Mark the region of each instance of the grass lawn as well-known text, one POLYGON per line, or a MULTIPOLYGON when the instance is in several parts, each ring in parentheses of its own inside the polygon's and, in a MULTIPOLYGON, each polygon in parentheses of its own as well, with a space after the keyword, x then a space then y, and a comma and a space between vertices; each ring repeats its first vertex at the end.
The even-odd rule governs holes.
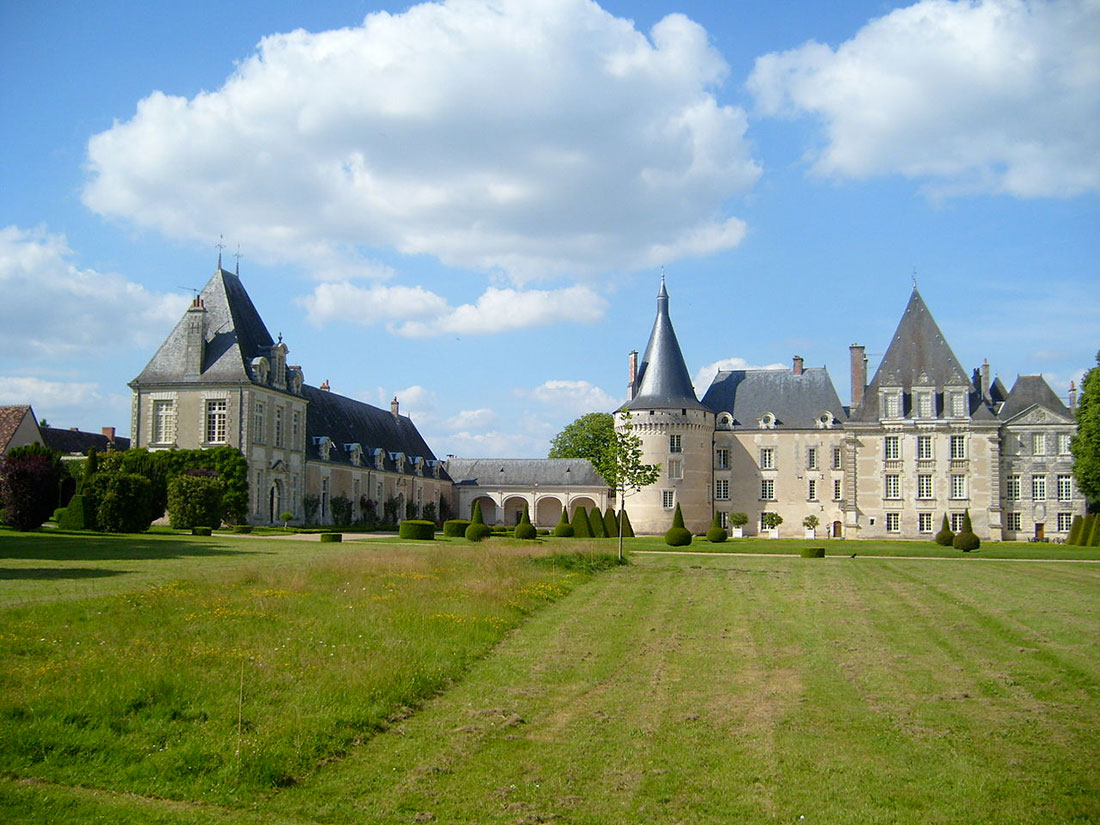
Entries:
POLYGON ((112 576, 1 579, 0 700, 0 817, 4 822, 539 823, 1086 823, 1100 819, 1100 565, 1002 561, 979 565, 902 559, 634 555, 632 565, 595 575, 531 561, 515 544, 405 546, 380 541, 329 546, 286 539, 165 539, 163 560, 145 537, 105 540, 103 561, 45 538, 0 534, 0 563, 7 569, 110 569, 112 576), (23 584, 39 590, 26 600, 13 593, 23 584))

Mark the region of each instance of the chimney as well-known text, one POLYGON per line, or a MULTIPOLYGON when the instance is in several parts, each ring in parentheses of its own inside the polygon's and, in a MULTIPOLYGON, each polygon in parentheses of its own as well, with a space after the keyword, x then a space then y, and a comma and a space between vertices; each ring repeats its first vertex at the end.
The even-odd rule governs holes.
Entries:
POLYGON ((330 386, 329 382, 326 378, 320 386, 319 389, 326 392, 330 391, 330 386))
POLYGON ((197 294, 186 314, 185 363, 184 373, 188 376, 197 376, 202 373, 205 351, 205 330, 206 312, 202 297, 197 294))
POLYGON ((867 360, 865 352, 865 345, 851 344, 850 349, 851 389, 851 409, 855 409, 862 403, 867 379, 867 360))
POLYGON ((803 374, 804 365, 804 361, 803 357, 799 355, 795 355, 793 358, 793 362, 792 371, 794 375, 798 376, 803 374))
POLYGON ((399 402, 396 395, 391 402, 391 412, 396 419, 399 415, 399 402))
POLYGON ((115 427, 104 427, 101 429, 102 435, 106 437, 108 441, 113 443, 115 440, 115 427))
POLYGON ((991 392, 990 367, 988 359, 983 359, 983 363, 981 369, 981 389, 982 399, 987 403, 991 403, 991 392))
POLYGON ((628 361, 628 400, 633 400, 637 391, 637 364, 638 352, 635 350, 629 354, 628 361))
POLYGON ((1074 381, 1071 381, 1069 391, 1068 399, 1069 403, 1068 405, 1071 412, 1075 412, 1077 401, 1077 389, 1074 381))

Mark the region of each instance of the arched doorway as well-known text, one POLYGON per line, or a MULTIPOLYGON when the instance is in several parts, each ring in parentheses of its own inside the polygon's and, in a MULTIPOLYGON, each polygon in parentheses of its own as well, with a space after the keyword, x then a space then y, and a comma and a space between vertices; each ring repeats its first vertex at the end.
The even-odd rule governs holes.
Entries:
POLYGON ((476 503, 480 502, 482 517, 485 523, 491 525, 497 523, 497 508, 492 499, 486 496, 480 496, 471 503, 471 509, 467 517, 472 518, 473 508, 476 503))
POLYGON ((527 502, 525 498, 521 496, 513 496, 506 499, 503 504, 503 519, 504 523, 510 526, 518 524, 521 518, 524 507, 527 502))
POLYGON ((842 521, 834 521, 832 525, 831 538, 842 538, 842 521))
POLYGON ((580 496, 572 499, 569 504, 569 510, 571 518, 575 515, 577 509, 583 506, 589 514, 596 505, 595 501, 588 497, 580 496))
POLYGON ((562 510, 562 505, 560 500, 553 496, 545 496, 537 500, 534 521, 536 526, 547 528, 556 526, 560 518, 562 510))
POLYGON ((283 509, 281 504, 282 498, 281 481, 275 480, 272 484, 269 493, 269 523, 278 523, 280 515, 283 509))

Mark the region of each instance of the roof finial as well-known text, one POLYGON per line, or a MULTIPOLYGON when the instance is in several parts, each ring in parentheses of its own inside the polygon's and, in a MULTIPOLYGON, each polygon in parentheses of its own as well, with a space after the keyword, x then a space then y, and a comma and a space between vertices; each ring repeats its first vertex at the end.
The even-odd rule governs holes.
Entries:
POLYGON ((217 266, 218 270, 222 270, 222 251, 225 247, 224 240, 224 235, 220 234, 219 237, 219 241, 216 245, 218 252, 218 257, 217 266))
POLYGON ((912 279, 913 289, 916 290, 918 289, 916 273, 916 268, 914 265, 912 273, 912 279))
POLYGON ((239 242, 237 248, 235 255, 236 264, 235 265, 235 274, 239 277, 239 264, 241 256, 239 242))

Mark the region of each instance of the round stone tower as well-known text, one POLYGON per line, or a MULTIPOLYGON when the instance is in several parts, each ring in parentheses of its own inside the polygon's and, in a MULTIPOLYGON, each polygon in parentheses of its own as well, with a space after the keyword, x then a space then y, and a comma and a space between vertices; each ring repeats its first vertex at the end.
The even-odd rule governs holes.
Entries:
POLYGON ((636 364, 636 354, 631 353, 629 399, 615 414, 616 428, 621 429, 629 425, 642 442, 644 463, 661 465, 660 477, 655 484, 627 497, 625 504, 633 527, 637 533, 663 533, 671 527, 675 506, 679 503, 687 528, 694 533, 703 532, 710 526, 712 516, 714 413, 698 400, 669 316, 669 298, 663 275, 657 299, 657 316, 641 362, 636 364))

